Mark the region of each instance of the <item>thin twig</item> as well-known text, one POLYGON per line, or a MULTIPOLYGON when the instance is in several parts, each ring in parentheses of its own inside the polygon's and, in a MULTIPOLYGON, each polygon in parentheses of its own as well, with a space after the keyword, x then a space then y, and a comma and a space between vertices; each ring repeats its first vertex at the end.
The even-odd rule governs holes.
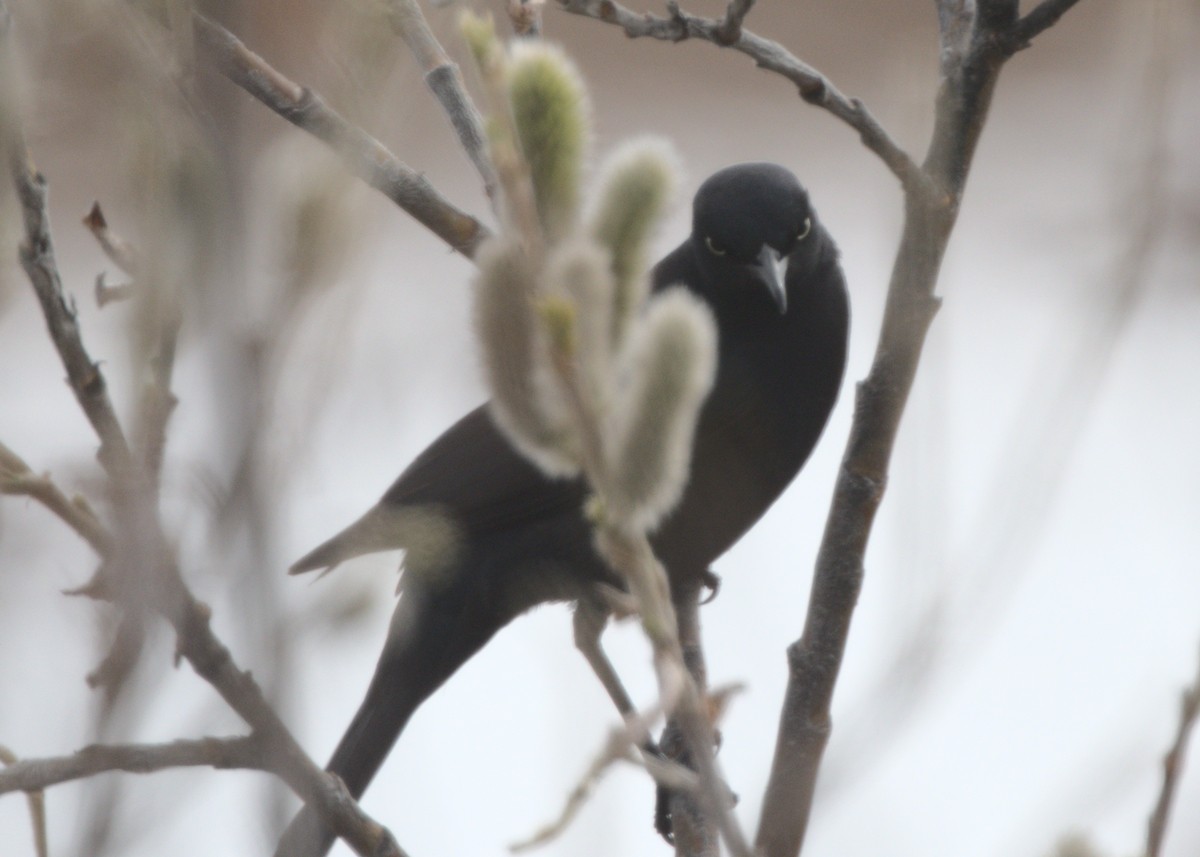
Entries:
MULTIPOLYGON (((134 433, 135 447, 155 487, 160 477, 166 442, 166 427, 177 403, 171 387, 177 341, 181 320, 175 297, 168 285, 160 283, 153 293, 142 282, 140 290, 131 285, 108 288, 101 274, 96 281, 96 301, 102 306, 108 302, 141 293, 143 302, 154 300, 145 321, 150 331, 146 356, 147 370, 138 411, 138 420, 134 433)), ((97 200, 83 220, 107 256, 136 281, 144 275, 141 255, 133 245, 111 229, 97 200)), ((193 42, 188 40, 179 50, 189 50, 193 42)))
POLYGON ((430 28, 416 0, 387 0, 387 7, 393 27, 403 38, 424 71, 426 83, 434 94, 450 121, 463 148, 482 179, 488 198, 495 200, 496 176, 488 154, 482 117, 466 90, 459 68, 450 58, 430 28))
POLYGON ((109 226, 98 201, 96 201, 82 222, 92 233, 108 258, 130 277, 138 277, 140 270, 140 261, 138 252, 130 243, 112 230, 109 226))
POLYGON ((1172 807, 1175 799, 1190 736, 1200 714, 1200 670, 1194 681, 1182 694, 1179 723, 1174 741, 1163 760, 1163 781, 1159 796, 1148 823, 1146 857, 1159 857, 1165 836, 1172 807))
MULTIPOLYGON (((733 814, 718 764, 713 756, 714 736, 700 690, 686 666, 666 570, 654 554, 645 531, 635 531, 612 520, 601 520, 597 526, 596 546, 607 562, 623 576, 638 607, 642 626, 652 647, 661 703, 672 715, 680 729, 699 777, 697 796, 707 815, 717 826, 733 857, 749 857, 753 852, 733 814)), ((580 379, 577 361, 556 342, 550 358, 571 414, 575 433, 579 440, 582 469, 604 508, 604 498, 612 494, 610 469, 606 466, 602 422, 580 379)))
POLYGON ((17 761, 0 772, 0 794, 16 791, 32 791, 110 771, 149 773, 180 767, 207 766, 220 769, 270 770, 260 742, 254 735, 230 737, 214 737, 157 744, 98 744, 87 746, 68 756, 17 761))
POLYGON ((285 119, 326 143, 340 156, 349 171, 385 195, 457 251, 471 258, 489 233, 481 223, 446 200, 426 178, 396 158, 381 142, 347 121, 327 105, 315 92, 290 80, 247 47, 229 31, 197 13, 194 18, 199 55, 225 77, 285 119))
POLYGON ((661 706, 656 706, 637 715, 634 721, 613 729, 599 752, 568 796, 558 817, 526 838, 510 845, 509 850, 514 853, 521 853, 546 844, 560 836, 568 827, 585 804, 600 779, 617 763, 622 761, 641 766, 648 771, 658 784, 677 791, 694 792, 700 786, 697 774, 682 765, 637 752, 639 743, 655 721, 661 716, 661 706))
POLYGON ((134 284, 127 282, 109 286, 105 272, 101 272, 95 278, 93 291, 97 306, 102 308, 111 303, 120 302, 132 298, 136 291, 134 284))
POLYGON ((728 46, 736 43, 741 36, 744 20, 755 4, 755 0, 731 0, 727 8, 725 16, 717 30, 718 44, 728 46))
POLYGON ((1057 21, 1080 0, 1044 0, 1016 22, 1005 36, 1006 50, 1012 53, 1027 47, 1035 37, 1058 22, 1057 21))
MULTIPOLYGON (((44 793, 40 788, 25 789, 34 839, 36 857, 49 857, 49 849, 48 842, 44 793)), ((0 762, 7 766, 12 766, 20 764, 18 757, 8 748, 0 745, 0 762)), ((0 784, 8 770, 0 771, 0 784)))
POLYGON ((72 499, 67 497, 48 476, 35 474, 21 458, 4 444, 0 442, 0 494, 27 496, 37 501, 58 517, 93 547, 98 555, 105 558, 112 553, 112 537, 86 502, 79 498, 72 499))
POLYGON ((25 236, 19 248, 20 260, 41 305, 51 338, 59 353, 77 400, 100 440, 100 461, 110 474, 129 474, 132 461, 129 446, 108 394, 105 378, 82 344, 74 304, 65 294, 55 258, 46 203, 46 181, 37 171, 27 150, 23 128, 13 117, 17 116, 16 89, 10 40, 11 18, 6 6, 0 1, 0 105, 0 111, 6 115, 0 146, 19 200, 23 218, 25 236))
POLYGON ((323 771, 300 747, 249 673, 240 669, 210 627, 210 609, 195 598, 182 579, 153 500, 155 496, 140 463, 133 458, 99 372, 83 346, 73 309, 66 301, 55 264, 46 208, 46 182, 32 165, 16 110, 10 51, 10 18, 6 5, 0 0, 0 97, 4 97, 4 152, 21 204, 27 236, 21 247, 22 262, 41 304, 47 325, 78 401, 101 439, 101 460, 109 474, 116 524, 114 571, 101 572, 82 594, 112 597, 134 613, 151 608, 167 619, 177 633, 177 650, 249 725, 262 746, 268 768, 284 780, 299 796, 316 807, 326 824, 362 855, 404 855, 388 831, 363 812, 340 779, 323 771))
POLYGON ((932 195, 933 188, 926 174, 887 132, 859 99, 845 96, 820 72, 798 59, 779 44, 741 28, 737 39, 731 42, 723 41, 722 29, 729 16, 722 20, 705 18, 686 13, 674 2, 668 3, 669 15, 665 17, 637 13, 612 0, 559 0, 561 8, 570 13, 589 17, 621 27, 629 38, 645 37, 673 42, 696 38, 721 46, 727 46, 752 58, 758 66, 780 75, 793 83, 804 100, 829 112, 857 131, 864 145, 878 156, 900 181, 906 190, 932 195))

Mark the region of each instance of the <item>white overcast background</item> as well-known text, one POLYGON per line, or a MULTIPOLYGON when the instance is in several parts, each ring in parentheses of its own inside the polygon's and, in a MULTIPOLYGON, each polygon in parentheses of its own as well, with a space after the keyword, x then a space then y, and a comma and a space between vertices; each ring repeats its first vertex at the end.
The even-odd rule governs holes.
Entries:
MULTIPOLYGON (((1178 697, 1200 660, 1200 119, 1200 7, 1192 0, 1084 0, 1003 71, 938 286, 945 303, 933 326, 898 444, 834 705, 834 728, 805 854, 862 857, 1042 855, 1070 831, 1087 834, 1105 855, 1138 854, 1178 714, 1178 697), (1148 262, 1131 306, 1111 312, 1115 282, 1144 191, 1154 55, 1166 58, 1166 126, 1153 158, 1164 187, 1148 262), (1165 41, 1153 41, 1155 14, 1168 15, 1165 41)), ((238 283, 215 286, 205 309, 228 323, 181 335, 166 473, 167 518, 194 591, 213 606, 216 630, 261 681, 290 663, 284 717, 313 756, 324 762, 366 689, 392 605, 397 554, 354 561, 322 581, 285 577, 287 564, 363 512, 426 443, 485 396, 470 331, 469 264, 372 190, 352 190, 343 227, 348 255, 307 309, 281 359, 264 462, 272 525, 253 587, 237 540, 214 551, 209 505, 230 488, 230 444, 246 414, 230 412, 230 391, 245 371, 236 358, 278 282, 277 225, 320 157, 320 145, 218 80, 239 117, 245 267, 238 283), (248 603, 280 599, 293 624, 285 659, 268 656, 248 603), (312 618, 365 592, 371 606, 342 623, 312 618)), ((745 683, 726 718, 720 758, 748 829, 756 825, 786 674, 784 649, 801 631, 813 561, 850 419, 854 383, 869 370, 902 212, 897 182, 846 126, 800 101, 791 85, 712 45, 629 41, 616 29, 547 9, 545 33, 575 55, 593 95, 598 155, 632 134, 661 134, 675 143, 686 171, 682 195, 657 244, 664 253, 687 233, 689 196, 710 171, 740 160, 777 160, 797 173, 840 248, 854 309, 847 384, 820 447, 798 480, 753 532, 715 566, 725 585, 703 614, 711 681, 745 683)), ((617 719, 572 643, 568 609, 557 604, 517 620, 416 714, 364 801, 412 856, 502 854, 554 815, 617 719)), ((132 218, 119 182, 114 80, 78 59, 97 38, 95 15, 73 25, 16 2, 16 37, 28 63, 25 101, 31 148, 51 187, 51 212, 64 280, 78 301, 85 338, 126 414, 133 399, 126 307, 96 309, 90 284, 107 263, 78 220, 100 198, 118 230, 132 218)), ((92 740, 93 695, 83 680, 102 655, 95 604, 59 594, 90 576, 95 558, 37 503, 0 498, 0 742, 26 758, 66 754, 92 740)), ((912 154, 924 153, 937 74, 934 4, 822 0, 759 4, 748 26, 779 41, 866 104, 912 154)), ((265 775, 200 769, 59 785, 47 793, 52 855, 90 854, 81 826, 90 806, 120 789, 109 854, 269 854, 273 844, 265 775)), ((95 439, 73 400, 16 257, 15 209, 6 190, 0 289, 0 439, 68 489, 96 492, 95 439)), ((481 216, 488 211, 476 178, 400 41, 389 46, 386 96, 362 122, 455 202, 481 216)), ((344 64, 332 34, 353 6, 277 0, 246 11, 233 29, 287 75, 333 92, 344 64)), ((125 741, 237 733, 243 725, 187 666, 171 670, 172 638, 159 629, 145 654, 148 695, 125 741)), ((652 828, 653 787, 628 765, 612 771, 549 855, 666 855, 652 828)), ((1200 750, 1192 748, 1165 854, 1200 854, 1200 750)), ((646 646, 633 625, 612 629, 606 640, 640 703, 654 699, 646 646)), ((33 854, 24 799, 0 798, 0 855, 33 854)), ((453 50, 455 7, 427 11, 453 50)), ((692 10, 716 15, 725 4, 696 0, 692 10)))

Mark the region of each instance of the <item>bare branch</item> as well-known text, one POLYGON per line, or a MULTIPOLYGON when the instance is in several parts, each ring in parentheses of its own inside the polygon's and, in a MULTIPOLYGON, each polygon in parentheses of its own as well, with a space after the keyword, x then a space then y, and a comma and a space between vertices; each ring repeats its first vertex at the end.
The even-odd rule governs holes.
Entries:
POLYGON ((21 458, 4 444, 0 442, 0 494, 19 495, 27 496, 39 502, 58 517, 93 547, 98 555, 105 558, 112 553, 112 537, 87 503, 78 497, 74 499, 68 498, 47 475, 37 476, 21 458))
MULTIPOLYGON (((36 857, 49 857, 49 853, 44 794, 41 790, 26 790, 27 801, 33 830, 36 857)), ((8 748, 0 745, 0 762, 7 766, 18 764, 20 759, 8 748)), ((0 772, 1 777, 6 772, 0 772)))
POLYGON ((1181 701, 1180 718, 1175 738, 1163 761, 1163 782, 1157 802, 1148 824, 1146 857, 1159 857, 1165 837, 1171 809, 1174 802, 1191 732, 1200 716, 1200 670, 1191 686, 1184 691, 1181 701))
POLYGON ((158 744, 89 745, 68 756, 18 761, 0 772, 0 793, 41 790, 50 786, 111 771, 149 773, 177 767, 207 766, 220 769, 243 769, 268 770, 260 741, 252 735, 220 738, 215 737, 158 744))
MULTIPOLYGON (((177 340, 181 320, 173 295, 164 297, 147 320, 151 335, 147 357, 148 370, 139 405, 138 421, 134 433, 135 444, 147 472, 156 484, 160 474, 166 442, 166 427, 177 401, 171 390, 171 385, 177 340)), ((83 220, 109 258, 135 280, 143 276, 142 260, 136 248, 110 228, 97 200, 83 220)), ((109 288, 102 274, 97 277, 95 289, 99 306, 136 294, 137 290, 132 284, 109 288)), ((143 282, 141 291, 144 300, 152 294, 143 282)))
POLYGON ((421 175, 395 157, 383 144, 336 113, 314 92, 288 79, 247 47, 229 31, 197 13, 194 22, 200 56, 224 76, 288 121, 326 143, 340 155, 348 170, 385 195, 457 251, 471 258, 488 234, 487 229, 473 217, 460 210, 447 200, 421 175))
POLYGON ((720 46, 728 46, 752 58, 759 67, 776 73, 794 83, 804 100, 827 111, 857 131, 863 144, 880 158, 907 190, 932 195, 933 188, 926 174, 891 137, 859 99, 845 96, 820 72, 798 59, 779 44, 741 29, 737 39, 731 42, 723 41, 722 29, 730 14, 723 20, 708 19, 686 13, 674 2, 668 4, 669 17, 636 13, 612 0, 558 0, 566 12, 592 18, 621 27, 629 38, 647 37, 673 43, 696 37, 720 46))
MULTIPOLYGON (((323 771, 302 750, 249 673, 238 668, 229 652, 211 630, 209 608, 194 597, 182 579, 155 506, 155 495, 138 461, 133 458, 99 372, 84 349, 73 309, 67 304, 55 263, 46 210, 45 180, 33 169, 14 102, 9 36, 11 19, 5 4, 0 0, 0 95, 5 96, 4 151, 24 214, 26 238, 21 247, 21 259, 39 300, 53 340, 81 406, 101 439, 101 461, 109 472, 119 539, 114 541, 114 570, 102 570, 81 594, 110 597, 134 613, 153 608, 176 629, 178 651, 248 724, 261 744, 265 766, 284 780, 298 795, 315 806, 326 823, 361 855, 403 855, 388 831, 363 813, 340 779, 323 771)), ((197 18, 199 31, 205 31, 206 20, 197 18)), ((236 50, 239 43, 233 37, 227 46, 236 50)))
POLYGON ((17 110, 9 33, 11 20, 6 6, 0 5, 0 96, 3 100, 0 110, 8 114, 4 126, 3 152, 22 210, 25 235, 19 249, 20 260, 39 300, 50 335, 67 372, 69 382, 81 407, 100 440, 100 462, 111 473, 130 473, 131 457, 129 446, 108 394, 105 379, 83 345, 73 302, 65 295, 53 248, 46 199, 47 189, 45 180, 37 171, 28 152, 21 123, 11 120, 17 110))
POLYGON ((964 0, 938 0, 937 11, 939 27, 939 51, 941 72, 943 76, 950 74, 955 67, 961 66, 970 42, 973 19, 973 8, 964 0))
POLYGON ((161 309, 159 315, 151 321, 153 328, 149 352, 146 356, 147 376, 139 403, 138 417, 134 437, 143 464, 156 489, 160 477, 167 439, 167 425, 178 401, 171 388, 178 334, 182 320, 176 306, 170 305, 161 309))
POLYGON ((574 788, 570 792, 558 817, 523 840, 511 844, 508 849, 514 853, 521 853, 546 844, 560 836, 568 827, 582 808, 601 778, 617 763, 622 761, 642 765, 654 778, 656 782, 673 790, 693 792, 699 788, 699 779, 694 772, 680 764, 634 752, 652 723, 662 712, 656 707, 643 714, 634 716, 630 722, 611 731, 603 747, 574 788))
POLYGON ((755 0, 731 0, 726 10, 726 14, 717 31, 718 43, 724 46, 732 45, 741 37, 744 20, 755 4, 755 0))
POLYGON ((496 178, 486 147, 486 139, 481 115, 466 91, 459 68, 450 58, 431 30, 416 0, 387 0, 387 7, 393 27, 405 41, 425 73, 425 80, 449 118, 461 144, 483 181, 488 197, 494 199, 496 178))
MULTIPOLYGON (((936 105, 934 132, 922 171, 940 192, 928 195, 906 184, 906 223, 891 276, 881 333, 869 376, 858 385, 855 412, 817 560, 803 634, 788 650, 789 676, 773 764, 756 839, 756 850, 765 857, 797 857, 802 845, 815 791, 817 774, 831 728, 830 706, 864 572, 864 558, 875 515, 883 496, 899 424, 912 386, 928 330, 940 304, 935 288, 969 170, 1003 63, 1007 58, 995 32, 981 30, 979 20, 961 58, 943 63, 936 105)), ((961 38, 953 4, 938 5, 943 39, 961 38)), ((1012 0, 993 0, 983 17, 998 26, 1017 6, 1012 0)))
POLYGON ((1006 48, 1010 54, 1029 46, 1033 38, 1054 25, 1070 9, 1080 0, 1044 0, 1028 13, 1015 22, 1005 36, 1006 48))

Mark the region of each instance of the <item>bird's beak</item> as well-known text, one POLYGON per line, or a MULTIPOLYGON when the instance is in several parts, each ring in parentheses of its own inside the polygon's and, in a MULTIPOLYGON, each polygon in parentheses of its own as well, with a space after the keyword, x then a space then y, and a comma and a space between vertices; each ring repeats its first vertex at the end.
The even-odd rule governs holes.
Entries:
POLYGON ((786 275, 788 264, 788 257, 781 254, 770 245, 764 244, 753 267, 758 274, 759 279, 764 283, 778 307, 781 314, 787 313, 786 275))

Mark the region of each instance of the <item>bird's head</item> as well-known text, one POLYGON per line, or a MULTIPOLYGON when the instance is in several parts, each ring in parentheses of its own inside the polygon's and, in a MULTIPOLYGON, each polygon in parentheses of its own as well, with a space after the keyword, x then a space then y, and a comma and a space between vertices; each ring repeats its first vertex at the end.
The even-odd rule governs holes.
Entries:
POLYGON ((778 165, 766 163, 748 163, 728 167, 715 173, 701 185, 694 199, 691 242, 701 268, 711 282, 724 284, 726 288, 741 284, 758 284, 765 288, 782 314, 787 310, 787 275, 789 268, 803 263, 805 254, 814 256, 820 252, 817 239, 821 231, 809 204, 807 193, 790 171, 778 165))

